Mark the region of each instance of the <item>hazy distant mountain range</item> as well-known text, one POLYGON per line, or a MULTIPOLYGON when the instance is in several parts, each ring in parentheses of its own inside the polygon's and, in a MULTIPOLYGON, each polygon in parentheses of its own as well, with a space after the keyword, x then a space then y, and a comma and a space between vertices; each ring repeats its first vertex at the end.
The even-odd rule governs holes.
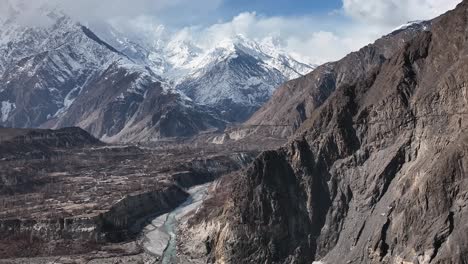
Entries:
POLYGON ((3 19, 0 31, 0 95, 1 109, 0 126, 11 127, 32 127, 55 128, 67 126, 80 126, 99 138, 111 141, 131 141, 152 140, 164 137, 191 136, 202 131, 221 129, 228 123, 246 120, 256 110, 270 98, 275 88, 286 81, 303 75, 312 70, 314 66, 299 62, 283 51, 277 41, 273 38, 259 42, 239 36, 221 41, 209 49, 201 47, 177 34, 168 34, 157 39, 130 38, 110 25, 88 28, 59 11, 44 9, 39 10, 48 21, 40 26, 24 25, 16 15, 3 19))

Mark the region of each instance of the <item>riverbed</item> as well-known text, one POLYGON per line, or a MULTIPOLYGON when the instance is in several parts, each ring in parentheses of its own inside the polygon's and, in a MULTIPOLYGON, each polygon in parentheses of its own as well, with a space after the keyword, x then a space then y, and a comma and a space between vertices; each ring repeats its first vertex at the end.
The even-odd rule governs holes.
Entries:
POLYGON ((177 239, 176 235, 177 233, 177 227, 180 222, 186 215, 199 207, 205 198, 211 183, 207 184, 196 186, 187 190, 190 196, 188 198, 184 203, 171 212, 157 217, 143 229, 143 246, 146 251, 155 256, 160 256, 163 264, 170 264, 175 262, 177 239))

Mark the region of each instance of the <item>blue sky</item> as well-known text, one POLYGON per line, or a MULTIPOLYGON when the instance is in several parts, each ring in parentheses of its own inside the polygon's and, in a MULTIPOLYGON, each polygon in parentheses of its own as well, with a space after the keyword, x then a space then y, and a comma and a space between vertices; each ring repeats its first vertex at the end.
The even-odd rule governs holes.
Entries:
POLYGON ((316 15, 320 16, 325 15, 333 11, 341 8, 342 4, 342 0, 264 0, 259 0, 255 1, 249 0, 226 0, 223 4, 222 8, 226 15, 234 16, 239 13, 247 11, 253 11, 268 16, 293 16, 316 15))
MULTIPOLYGON (((259 16, 266 17, 305 17, 326 18, 330 20, 330 13, 338 11, 342 8, 342 0, 331 0, 327 1, 323 0, 172 0, 175 2, 168 5, 163 12, 154 11, 155 17, 159 17, 167 25, 178 27, 198 25, 207 25, 231 20, 238 15, 246 12, 255 13, 259 16)), ((335 15, 334 20, 342 20, 346 17, 335 15)), ((160 0, 158 1, 162 2, 171 0, 160 0)), ((157 0, 152 1, 157 2, 157 0)))
MULTIPOLYGON (((98 0, 0 0, 0 16, 2 12, 1 4, 6 1, 24 3, 28 7, 39 6, 43 3, 59 5, 71 15, 81 22, 101 21, 118 24, 133 34, 146 34, 151 39, 156 38, 160 28, 206 46, 221 40, 241 34, 249 38, 261 41, 273 37, 279 40, 284 50, 301 60, 317 64, 337 59, 368 44, 397 27, 409 21, 431 19, 455 7, 462 0, 98 0)), ((34 22, 34 18, 28 20, 34 22)))
POLYGON ((462 0, 196 0, 197 5, 191 10, 187 4, 195 0, 172 0, 186 3, 186 7, 181 9, 178 5, 171 6, 159 17, 167 27, 185 28, 185 34, 194 38, 198 36, 210 42, 215 42, 239 34, 252 38, 260 39, 275 36, 282 40, 285 49, 300 59, 319 64, 328 61, 339 59, 348 53, 356 50, 374 41, 381 36, 389 33, 395 28, 410 21, 431 19, 455 7, 462 0), (176 15, 170 10, 175 10, 176 15))
POLYGON ((275 35, 281 38, 285 44, 286 49, 301 59, 314 63, 320 63, 341 58, 348 53, 356 50, 374 41, 381 36, 389 33, 395 28, 410 21, 431 19, 455 7, 462 0, 218 0, 218 6, 207 15, 200 17, 200 23, 204 24, 205 31, 220 38, 227 35, 242 34, 252 38, 260 38, 275 35), (212 14, 219 19, 217 23, 209 20, 212 14))

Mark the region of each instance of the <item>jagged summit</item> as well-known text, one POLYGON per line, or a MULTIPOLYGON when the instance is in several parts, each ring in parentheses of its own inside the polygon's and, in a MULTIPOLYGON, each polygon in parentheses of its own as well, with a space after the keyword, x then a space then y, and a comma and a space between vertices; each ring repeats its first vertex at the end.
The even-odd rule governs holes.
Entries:
POLYGON ((157 75, 146 65, 140 63, 113 47, 88 28, 63 14, 54 16, 48 15, 54 22, 45 26, 33 26, 10 20, 8 24, 0 29, 1 42, 0 47, 0 79, 1 125, 8 127, 33 127, 56 128, 68 126, 80 126, 99 138, 113 141, 150 140, 162 137, 184 136, 193 135, 202 130, 222 127, 224 122, 213 116, 210 110, 194 105, 191 100, 157 75))
POLYGON ((121 36, 117 45, 130 57, 143 62, 177 88, 186 94, 197 103, 221 108, 227 113, 226 118, 232 121, 242 121, 266 101, 281 83, 304 75, 312 70, 315 66, 300 62, 283 50, 278 40, 272 37, 257 41, 238 35, 226 38, 210 46, 203 46, 194 41, 186 29, 171 35, 162 28, 158 28, 156 35, 158 39, 142 41, 140 45, 125 37, 121 36), (233 112, 237 112, 243 108, 248 109, 240 116, 233 116, 233 112))
POLYGON ((41 1, 27 9, 37 8, 38 15, 48 21, 38 25, 27 23, 23 15, 12 11, 12 15, 0 30, 0 86, 1 126, 58 128, 65 126, 80 126, 99 138, 113 141, 150 140, 168 136, 191 136, 201 131, 222 129, 226 123, 245 120, 267 100, 281 83, 310 71, 314 67, 299 62, 281 50, 275 41, 261 43, 238 35, 209 47, 203 47, 191 39, 187 32, 182 31, 176 34, 170 34, 162 27, 154 28, 156 38, 126 34, 105 23, 85 26, 71 18, 58 9, 45 5, 41 1))

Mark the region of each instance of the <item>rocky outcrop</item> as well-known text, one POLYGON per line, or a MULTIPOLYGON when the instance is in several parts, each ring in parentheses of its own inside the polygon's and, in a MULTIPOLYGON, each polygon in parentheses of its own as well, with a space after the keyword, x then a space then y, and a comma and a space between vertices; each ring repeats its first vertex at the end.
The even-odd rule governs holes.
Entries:
POLYGON ((138 234, 139 233, 131 233, 137 231, 142 227, 134 226, 137 221, 145 218, 151 215, 158 214, 162 214, 172 210, 182 203, 187 199, 188 195, 185 191, 176 185, 166 187, 162 191, 148 192, 127 196, 113 205, 109 211, 99 216, 101 221, 100 221, 98 226, 105 239, 109 241, 121 241, 138 234))
MULTIPOLYGON (((468 2, 464 1, 454 10, 432 21, 430 30, 417 33, 405 43, 395 46, 391 56, 377 56, 382 63, 371 63, 359 68, 354 64, 341 64, 349 72, 319 105, 310 97, 304 97, 306 105, 316 105, 308 110, 294 136, 282 149, 262 153, 247 170, 230 178, 232 188, 218 190, 227 194, 222 197, 223 209, 204 217, 195 218, 188 230, 198 235, 199 250, 193 254, 199 256, 208 255, 208 260, 217 263, 311 263, 316 260, 326 263, 468 263, 467 219, 468 215, 468 184, 466 170, 468 163, 468 135, 467 59, 465 55, 467 51, 468 2)), ((368 61, 366 55, 374 54, 372 46, 351 55, 359 61, 368 61)), ((306 91, 313 91, 304 86, 298 85, 306 91)), ((278 93, 288 91, 283 87, 278 93)))
POLYGON ((239 170, 243 168, 252 162, 258 153, 256 152, 249 153, 237 153, 224 156, 218 156, 202 159, 194 159, 178 167, 179 172, 172 174, 171 179, 175 181, 179 185, 185 188, 189 188, 195 186, 211 182, 226 174, 239 170))
POLYGON ((174 185, 168 185, 157 190, 127 195, 107 210, 100 213, 92 213, 67 217, 53 216, 43 219, 33 218, 29 219, 23 218, 0 219, 0 231, 2 235, 1 244, 12 250, 10 252, 0 249, 0 254, 3 258, 22 256, 26 257, 47 256, 61 254, 86 253, 99 248, 107 243, 129 241, 137 236, 142 227, 142 219, 157 213, 161 214, 170 211, 187 199, 188 195, 183 189, 174 185), (15 244, 27 246, 33 250, 26 252, 19 252, 14 246, 15 244))

